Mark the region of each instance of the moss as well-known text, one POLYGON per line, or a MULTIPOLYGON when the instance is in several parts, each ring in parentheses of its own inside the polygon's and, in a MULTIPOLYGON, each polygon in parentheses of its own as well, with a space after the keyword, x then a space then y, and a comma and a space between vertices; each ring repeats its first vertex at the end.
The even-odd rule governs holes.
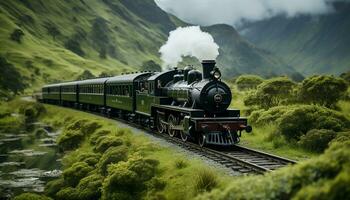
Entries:
POLYGON ((77 189, 79 193, 79 199, 86 200, 84 199, 95 200, 100 199, 102 191, 102 184, 103 178, 101 175, 97 174, 93 174, 91 175, 86 177, 80 180, 79 185, 78 183, 77 189))
POLYGON ((47 183, 45 187, 45 194, 48 196, 55 198, 57 192, 65 188, 65 183, 63 178, 58 178, 60 179, 53 180, 47 183))

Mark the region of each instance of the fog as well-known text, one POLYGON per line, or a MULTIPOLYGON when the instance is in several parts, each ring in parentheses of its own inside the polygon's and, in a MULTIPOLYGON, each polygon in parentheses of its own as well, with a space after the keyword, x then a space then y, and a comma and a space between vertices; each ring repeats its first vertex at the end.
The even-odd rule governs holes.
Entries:
POLYGON ((332 7, 329 2, 334 0, 155 0, 158 6, 164 10, 175 15, 186 22, 198 25, 209 25, 223 23, 235 26, 240 24, 245 21, 250 21, 250 22, 269 18, 281 14, 291 18, 302 14, 313 15, 323 14, 332 11, 332 7))

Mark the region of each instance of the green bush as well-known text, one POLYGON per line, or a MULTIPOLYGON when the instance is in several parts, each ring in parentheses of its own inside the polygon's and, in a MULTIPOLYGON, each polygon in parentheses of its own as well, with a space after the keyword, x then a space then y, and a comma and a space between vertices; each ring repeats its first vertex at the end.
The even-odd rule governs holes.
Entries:
POLYGON ((264 80, 260 76, 254 75, 242 75, 238 77, 235 82, 237 84, 237 88, 240 90, 255 89, 256 89, 258 85, 262 83, 264 80))
POLYGON ((97 141, 95 148, 96 151, 100 152, 104 152, 109 148, 115 146, 119 146, 123 144, 123 140, 114 136, 101 136, 97 141))
POLYGON ((99 163, 97 165, 101 173, 101 174, 105 175, 107 172, 108 165, 112 163, 118 163, 118 162, 127 160, 128 155, 128 151, 126 147, 124 146, 117 146, 119 147, 114 147, 110 148, 104 153, 100 159, 99 163))
POLYGON ((52 200, 52 199, 43 195, 36 194, 32 193, 23 193, 13 198, 13 200, 52 200))
POLYGON ((65 188, 56 193, 56 199, 61 200, 79 200, 79 191, 78 193, 77 189, 70 187, 66 187, 68 188, 65 188))
POLYGON ((25 116, 26 123, 27 122, 32 122, 36 121, 39 116, 44 113, 46 113, 46 110, 43 104, 35 102, 22 102, 19 108, 19 113, 25 116))
POLYGON ((175 166, 177 169, 181 169, 187 167, 188 165, 187 161, 183 159, 178 159, 176 160, 175 161, 175 166))
POLYGON ((61 150, 65 151, 66 150, 71 150, 76 148, 79 147, 79 146, 86 136, 90 135, 96 131, 96 130, 102 126, 99 122, 83 119, 78 120, 74 121, 66 126, 60 136, 58 137, 57 142, 61 150))
POLYGON ((322 105, 329 107, 333 107, 338 101, 346 92, 348 87, 346 83, 343 79, 330 76, 323 75, 321 76, 312 76, 305 79, 302 83, 300 87, 299 94, 300 101, 305 102, 305 101, 311 103, 322 105))
POLYGON ((76 162, 69 168, 63 171, 64 182, 73 187, 74 187, 78 184, 81 179, 87 176, 87 174, 91 172, 94 168, 88 165, 87 163, 83 162, 76 162))
POLYGON ((103 130, 99 130, 92 134, 90 138, 90 143, 93 145, 95 145, 99 138, 104 137, 102 136, 106 136, 112 133, 111 132, 110 130, 101 129, 103 130))
POLYGON ((16 29, 11 33, 10 38, 10 39, 17 42, 17 43, 21 43, 22 39, 22 38, 25 34, 24 33, 21 29, 16 29))
POLYGON ((81 162, 85 162, 89 165, 91 166, 95 166, 98 162, 101 156, 102 155, 97 153, 93 153, 89 152, 91 153, 87 153, 79 154, 78 156, 78 160, 81 162))
POLYGON ((298 144, 305 149, 316 152, 321 152, 325 150, 328 146, 329 142, 336 137, 336 132, 332 131, 333 130, 319 129, 313 129, 309 131, 306 134, 301 136, 299 141, 298 144))
POLYGON ((103 184, 103 199, 139 199, 142 192, 146 189, 147 181, 151 180, 155 176, 158 163, 158 161, 150 159, 145 159, 138 156, 132 156, 128 161, 110 165, 108 169, 108 175, 105 180, 103 184))
POLYGON ((229 186, 223 189, 216 189, 209 193, 206 193, 198 197, 197 200, 211 199, 215 200, 236 199, 264 199, 268 200, 279 199, 346 199, 350 196, 349 181, 350 151, 350 142, 349 142, 333 145, 328 149, 327 149, 323 155, 303 162, 296 165, 287 167, 262 176, 251 176, 245 177, 232 181, 229 186))
POLYGON ((297 84, 286 77, 277 77, 279 78, 274 78, 267 80, 266 80, 262 83, 258 85, 257 89, 255 92, 251 93, 246 97, 244 101, 245 105, 250 106, 256 105, 262 108, 266 109, 283 104, 284 104, 295 101, 293 98, 294 90, 297 84))
POLYGON ((57 143, 60 149, 60 150, 64 151, 68 150, 72 150, 78 147, 83 140, 84 139, 84 135, 81 131, 77 130, 64 130, 59 136, 57 139, 57 143))
POLYGON ((194 185, 195 190, 199 193, 207 191, 210 191, 217 186, 219 181, 217 176, 213 171, 206 169, 200 169, 196 174, 194 185))
POLYGON ((308 105, 306 106, 298 106, 294 109, 288 112, 281 116, 278 127, 278 131, 288 139, 292 139, 299 140, 300 136, 306 134, 309 130, 314 129, 327 129, 335 131, 340 131, 345 129, 349 127, 349 120, 345 116, 338 112, 325 108, 317 106, 308 105))
POLYGON ((102 191, 102 184, 103 178, 101 175, 97 174, 93 174, 91 175, 86 177, 80 180, 79 185, 78 183, 77 189, 79 193, 79 199, 84 200, 88 199, 89 200, 96 200, 100 199, 102 191))
POLYGON ((350 127, 350 121, 342 114, 338 112, 324 107, 313 105, 296 105, 292 106, 281 106, 272 108, 266 111, 262 110, 254 111, 249 118, 250 122, 254 125, 260 126, 274 123, 277 127, 277 132, 289 139, 295 140, 299 140, 300 136, 306 134, 309 130, 314 129, 327 129, 332 130, 338 132, 350 127))
POLYGON ((48 182, 45 187, 45 193, 46 195, 51 197, 54 198, 56 197, 56 193, 65 188, 66 186, 65 187, 65 182, 63 178, 59 178, 48 182))

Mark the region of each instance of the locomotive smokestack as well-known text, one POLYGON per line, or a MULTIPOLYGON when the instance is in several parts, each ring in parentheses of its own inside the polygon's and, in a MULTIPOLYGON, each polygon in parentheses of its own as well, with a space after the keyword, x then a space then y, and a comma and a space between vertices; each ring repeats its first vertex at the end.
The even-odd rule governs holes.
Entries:
POLYGON ((210 79, 211 77, 210 72, 211 74, 211 70, 212 72, 214 68, 216 63, 215 60, 202 60, 203 74, 203 79, 210 79))

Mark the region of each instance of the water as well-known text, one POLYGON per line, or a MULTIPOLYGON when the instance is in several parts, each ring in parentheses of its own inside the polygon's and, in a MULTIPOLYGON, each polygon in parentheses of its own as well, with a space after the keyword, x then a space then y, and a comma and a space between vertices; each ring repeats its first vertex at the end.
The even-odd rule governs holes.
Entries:
POLYGON ((9 199, 14 196, 24 192, 29 192, 42 193, 47 182, 61 175, 61 167, 60 158, 61 156, 58 151, 55 141, 60 132, 59 131, 55 131, 50 127, 41 123, 33 123, 26 129, 28 130, 20 133, 0 133, 0 199, 9 199))

